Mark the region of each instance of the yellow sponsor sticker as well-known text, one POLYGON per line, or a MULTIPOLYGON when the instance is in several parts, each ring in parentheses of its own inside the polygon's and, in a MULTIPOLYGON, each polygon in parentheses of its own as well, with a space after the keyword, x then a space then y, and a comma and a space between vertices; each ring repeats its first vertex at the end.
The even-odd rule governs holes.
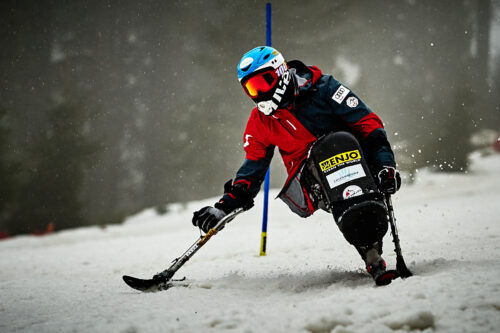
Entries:
POLYGON ((325 172, 329 170, 338 165, 340 165, 347 162, 360 160, 361 156, 359 150, 352 150, 354 151, 350 151, 338 154, 323 161, 319 163, 320 167, 323 172, 325 172))

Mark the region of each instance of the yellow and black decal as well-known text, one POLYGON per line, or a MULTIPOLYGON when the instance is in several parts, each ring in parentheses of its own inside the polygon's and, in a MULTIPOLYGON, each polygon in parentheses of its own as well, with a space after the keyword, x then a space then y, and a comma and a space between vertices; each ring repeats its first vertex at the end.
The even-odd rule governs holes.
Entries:
POLYGON ((198 246, 203 246, 211 237, 217 233, 218 232, 214 229, 210 229, 198 242, 198 246))
POLYGON ((339 165, 341 165, 347 162, 356 161, 360 160, 361 159, 361 155, 359 151, 360 150, 354 150, 346 152, 345 152, 338 154, 323 161, 318 164, 323 172, 326 172, 339 165))

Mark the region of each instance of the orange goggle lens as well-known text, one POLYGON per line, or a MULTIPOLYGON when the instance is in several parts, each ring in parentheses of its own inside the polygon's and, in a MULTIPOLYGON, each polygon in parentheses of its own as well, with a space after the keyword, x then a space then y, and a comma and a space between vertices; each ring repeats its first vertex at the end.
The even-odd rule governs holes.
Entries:
POLYGON ((251 98, 255 98, 261 93, 265 93, 272 89, 278 80, 278 77, 274 70, 266 71, 267 72, 260 73, 252 77, 243 83, 244 90, 251 98))

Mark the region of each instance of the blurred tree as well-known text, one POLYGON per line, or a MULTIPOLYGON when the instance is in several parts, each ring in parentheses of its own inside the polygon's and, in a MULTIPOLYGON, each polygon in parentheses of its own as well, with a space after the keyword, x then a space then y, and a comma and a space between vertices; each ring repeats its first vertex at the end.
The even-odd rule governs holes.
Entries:
POLYGON ((12 160, 12 143, 10 139, 11 131, 7 123, 7 110, 1 107, 0 108, 0 230, 7 231, 7 221, 12 218, 13 210, 13 205, 15 205, 15 192, 19 182, 18 175, 18 169, 19 165, 12 160))
POLYGON ((467 143, 472 132, 472 106, 476 97, 471 90, 473 86, 471 72, 472 60, 471 47, 474 24, 475 7, 470 1, 425 1, 392 3, 396 20, 391 36, 394 49, 386 70, 394 82, 399 82, 398 86, 391 85, 394 93, 390 102, 399 112, 395 114, 395 122, 399 125, 397 130, 403 137, 402 168, 412 172, 421 167, 430 166, 443 171, 465 171, 467 167, 467 156, 470 152, 470 147, 467 143))
POLYGON ((222 1, 212 2, 211 7, 201 12, 195 2, 176 2, 167 4, 157 2, 144 24, 146 31, 145 35, 152 55, 152 67, 147 88, 143 93, 149 106, 146 117, 146 121, 141 138, 145 141, 144 151, 145 157, 142 169, 145 173, 144 196, 148 205, 162 207, 166 202, 183 201, 187 198, 196 199, 221 194, 223 182, 233 176, 245 156, 240 146, 243 129, 252 104, 242 107, 241 100, 245 97, 236 79, 235 67, 243 51, 256 45, 265 44, 264 5, 259 8, 250 3, 229 3, 222 1), (263 24, 249 25, 239 32, 239 37, 235 38, 232 30, 227 28, 241 24, 245 17, 259 12, 263 24), (196 17, 196 23, 183 26, 183 34, 173 34, 184 21, 196 17))
POLYGON ((143 18, 153 14, 146 10, 152 2, 143 4, 128 0, 119 3, 95 1, 61 3, 53 8, 53 59, 51 66, 58 83, 54 90, 56 95, 60 95, 63 90, 71 89, 75 94, 93 97, 86 98, 84 108, 93 115, 88 120, 89 135, 99 140, 103 149, 92 168, 87 170, 82 187, 82 203, 85 207, 84 218, 90 223, 103 224, 120 222, 125 217, 146 206, 142 197, 143 183, 143 173, 142 169, 144 142, 140 136, 150 101, 147 89, 150 51, 145 39, 145 28, 143 18))
POLYGON ((497 56, 497 62, 496 70, 493 74, 492 83, 491 96, 489 114, 490 115, 485 122, 487 125, 480 124, 483 126, 488 126, 493 129, 500 133, 500 83, 500 66, 497 65, 500 63, 500 56, 497 56))
POLYGON ((52 12, 54 1, 50 0, 45 3, 35 2, 20 2, 13 0, 0 1, 0 40, 2 44, 0 48, 0 101, 10 112, 13 144, 21 146, 31 140, 38 132, 45 118, 44 112, 32 112, 32 110, 41 110, 49 107, 50 101, 50 92, 54 84, 50 62, 51 52, 52 12))
POLYGON ((467 170, 468 165, 467 158, 471 151, 471 147, 468 143, 472 133, 473 110, 477 97, 473 89, 474 81, 471 71, 473 60, 471 52, 472 33, 474 26, 474 9, 467 0, 453 3, 453 12, 448 10, 451 3, 439 4, 434 3, 428 4, 426 11, 432 19, 428 24, 430 42, 432 47, 432 66, 428 67, 432 70, 432 82, 428 82, 428 90, 430 94, 430 101, 427 105, 433 111, 431 116, 441 124, 440 128, 436 128, 434 137, 422 137, 422 141, 426 142, 427 149, 423 155, 435 163, 439 170, 445 171, 462 172, 467 170))
POLYGON ((28 149, 28 153, 22 162, 24 170, 23 184, 19 189, 16 211, 8 223, 10 233, 43 232, 52 223, 57 230, 86 224, 81 199, 81 189, 86 171, 91 167, 96 158, 99 147, 86 136, 87 115, 82 105, 67 101, 50 109, 47 113, 48 125, 41 134, 28 149))
POLYGON ((498 86, 494 83, 495 71, 499 71, 498 60, 498 54, 495 59, 491 56, 494 54, 491 43, 492 39, 492 25, 495 9, 500 13, 500 2, 496 2, 496 9, 494 3, 490 0, 476 0, 476 18, 475 41, 473 49, 474 62, 473 71, 474 84, 473 88, 476 96, 475 110, 474 115, 474 128, 477 130, 481 128, 486 128, 496 130, 500 127, 500 112, 494 108, 499 106, 500 98, 498 92, 498 86))

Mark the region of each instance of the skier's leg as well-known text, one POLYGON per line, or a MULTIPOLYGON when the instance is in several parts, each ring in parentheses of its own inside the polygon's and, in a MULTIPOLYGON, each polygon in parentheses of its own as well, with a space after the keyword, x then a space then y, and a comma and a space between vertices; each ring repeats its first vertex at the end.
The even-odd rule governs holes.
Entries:
POLYGON ((387 209, 382 194, 378 191, 359 144, 353 136, 346 132, 339 132, 328 135, 316 143, 311 152, 311 160, 306 169, 308 175, 316 179, 322 190, 321 195, 326 204, 327 210, 331 212, 340 230, 348 242, 356 248, 364 261, 367 269, 378 285, 387 284, 398 275, 396 271, 386 271, 385 262, 381 256, 382 252, 382 239, 388 229, 387 209))
POLYGON ((356 249, 365 263, 368 265, 377 262, 380 257, 381 259, 382 251, 382 240, 379 240, 379 241, 375 243, 370 246, 355 246, 356 249))
POLYGON ((382 251, 382 240, 381 240, 369 246, 355 246, 359 254, 360 254, 366 265, 366 269, 373 278, 377 285, 386 285, 399 276, 398 272, 393 270, 386 270, 386 265, 385 260, 381 257, 382 251))

